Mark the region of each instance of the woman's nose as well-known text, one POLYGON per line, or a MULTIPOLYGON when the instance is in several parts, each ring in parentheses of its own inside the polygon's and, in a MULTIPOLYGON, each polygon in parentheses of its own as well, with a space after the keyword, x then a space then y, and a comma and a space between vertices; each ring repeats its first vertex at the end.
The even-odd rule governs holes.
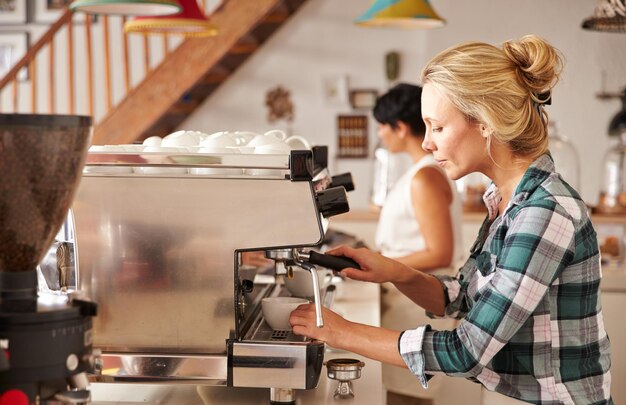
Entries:
POLYGON ((422 147, 425 151, 432 152, 435 150, 435 146, 432 140, 432 138, 430 134, 430 130, 427 130, 425 134, 424 139, 422 143, 422 147))

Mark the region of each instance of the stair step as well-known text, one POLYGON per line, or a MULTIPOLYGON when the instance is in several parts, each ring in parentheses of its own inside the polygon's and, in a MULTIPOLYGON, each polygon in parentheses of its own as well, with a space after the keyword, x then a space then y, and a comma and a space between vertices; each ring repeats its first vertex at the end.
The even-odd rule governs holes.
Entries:
POLYGON ((270 14, 261 21, 261 24, 280 24, 284 23, 288 18, 289 20, 290 14, 287 12, 277 12, 270 14))
POLYGON ((94 132, 94 138, 101 143, 126 143, 130 141, 141 140, 153 135, 164 136, 174 131, 218 88, 255 52, 304 4, 307 0, 256 0, 252 2, 225 2, 224 8, 213 16, 215 24, 234 24, 233 29, 224 31, 226 38, 200 40, 192 38, 184 42, 168 56, 165 62, 152 72, 150 77, 154 83, 150 85, 143 83, 134 90, 133 97, 124 101, 114 114, 109 114, 103 122, 99 124, 94 132), (184 70, 179 67, 186 62, 184 70), (138 109, 146 114, 137 114, 138 109), (226 47, 226 43, 236 45, 226 47))
POLYGON ((230 73, 210 73, 206 75, 201 79, 201 83, 211 85, 220 84, 227 80, 230 75, 230 73))
POLYGON ((188 102, 179 102, 173 105, 168 111, 166 115, 181 115, 185 117, 195 111, 202 102, 197 100, 195 100, 188 102))
POLYGON ((241 55, 254 53, 258 48, 259 47, 257 43, 251 43, 245 42, 247 43, 239 43, 233 46, 229 51, 230 54, 241 55))

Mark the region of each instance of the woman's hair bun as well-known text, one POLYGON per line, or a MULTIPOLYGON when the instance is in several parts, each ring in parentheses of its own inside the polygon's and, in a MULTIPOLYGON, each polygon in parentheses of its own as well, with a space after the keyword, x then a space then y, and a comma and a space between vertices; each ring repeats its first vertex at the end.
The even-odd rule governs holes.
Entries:
POLYGON ((511 61, 517 65, 517 75, 520 81, 536 99, 537 94, 548 92, 557 82, 563 67, 563 60, 559 51, 543 39, 534 35, 527 35, 518 40, 505 41, 502 46, 503 51, 511 61))

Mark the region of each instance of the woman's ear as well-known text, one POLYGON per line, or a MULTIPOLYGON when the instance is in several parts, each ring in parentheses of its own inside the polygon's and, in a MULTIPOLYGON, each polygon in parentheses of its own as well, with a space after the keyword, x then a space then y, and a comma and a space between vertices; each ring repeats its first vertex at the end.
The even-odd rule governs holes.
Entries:
POLYGON ((410 136, 410 127, 405 123, 401 121, 397 121, 397 133, 400 139, 404 139, 408 136, 410 136))
POLYGON ((493 129, 488 126, 484 124, 480 124, 481 135, 485 138, 487 138, 493 135, 494 132, 493 129))

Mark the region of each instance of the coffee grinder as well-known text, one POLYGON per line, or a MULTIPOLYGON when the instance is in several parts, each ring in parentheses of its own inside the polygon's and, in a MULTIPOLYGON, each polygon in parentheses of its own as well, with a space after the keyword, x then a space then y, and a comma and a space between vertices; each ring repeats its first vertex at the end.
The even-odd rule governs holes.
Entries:
POLYGON ((81 174, 90 140, 92 118, 81 116, 0 114, 0 242, 0 404, 21 405, 55 403, 83 403, 89 400, 86 371, 93 365, 92 342, 92 318, 96 313, 96 304, 78 298, 75 291, 51 294, 38 293, 37 266, 51 244, 65 218, 81 178, 81 174))

